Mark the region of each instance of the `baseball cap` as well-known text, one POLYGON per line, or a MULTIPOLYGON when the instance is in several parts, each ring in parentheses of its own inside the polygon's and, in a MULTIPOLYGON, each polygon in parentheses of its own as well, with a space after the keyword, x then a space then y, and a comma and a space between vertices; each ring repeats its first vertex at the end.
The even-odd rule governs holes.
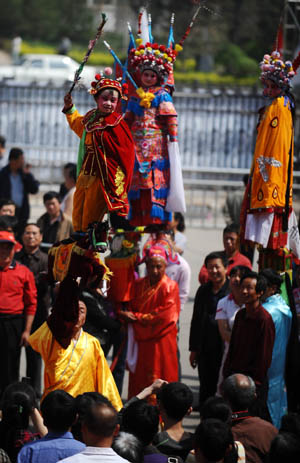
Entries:
POLYGON ((22 249, 22 245, 16 240, 13 234, 13 233, 6 231, 0 231, 0 243, 8 243, 13 244, 16 252, 18 252, 22 249))

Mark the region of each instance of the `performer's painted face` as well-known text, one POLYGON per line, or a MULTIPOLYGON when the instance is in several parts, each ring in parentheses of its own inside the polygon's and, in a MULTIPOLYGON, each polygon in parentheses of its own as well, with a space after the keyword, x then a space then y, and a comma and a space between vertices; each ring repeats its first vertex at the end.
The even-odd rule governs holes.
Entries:
POLYGON ((107 88, 102 91, 95 96, 95 100, 97 104, 98 109, 100 113, 106 115, 110 114, 116 110, 119 98, 119 92, 116 90, 109 88, 107 88))
POLYGON ((282 89, 274 82, 272 80, 268 79, 265 84, 264 86, 263 95, 268 97, 271 98, 277 98, 282 93, 282 89))
POLYGON ((158 78, 157 74, 156 72, 149 69, 146 69, 142 74, 141 76, 141 80, 144 87, 151 87, 157 84, 158 78))
POLYGON ((149 277, 151 284, 154 284, 159 282, 163 277, 165 273, 166 264, 165 260, 161 257, 153 257, 149 258, 146 265, 147 267, 147 273, 149 277))

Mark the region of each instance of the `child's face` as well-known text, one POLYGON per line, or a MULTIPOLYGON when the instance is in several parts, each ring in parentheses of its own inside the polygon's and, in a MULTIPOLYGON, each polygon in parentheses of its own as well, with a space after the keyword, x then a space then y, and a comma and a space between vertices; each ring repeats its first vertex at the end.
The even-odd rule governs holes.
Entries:
POLYGON ((119 93, 118 91, 113 89, 107 88, 95 96, 95 102, 96 100, 98 110, 103 114, 106 115, 110 114, 116 110, 119 98, 119 93))
POLYGON ((263 92, 264 96, 266 96, 270 98, 276 98, 280 95, 282 90, 276 85, 276 83, 271 80, 268 79, 265 84, 263 92))
POLYGON ((141 80, 144 87, 151 87, 155 85, 157 83, 158 79, 156 72, 153 71, 149 69, 148 69, 144 71, 143 72, 141 76, 141 80))

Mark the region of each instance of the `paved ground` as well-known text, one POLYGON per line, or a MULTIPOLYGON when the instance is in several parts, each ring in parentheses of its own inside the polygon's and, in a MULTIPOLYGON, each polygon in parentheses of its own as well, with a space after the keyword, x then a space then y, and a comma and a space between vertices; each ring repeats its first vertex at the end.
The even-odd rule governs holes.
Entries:
MULTIPOLYGON (((204 230, 193 228, 186 229, 187 243, 187 248, 185 251, 184 256, 191 266, 192 272, 192 277, 190 293, 190 299, 186 304, 180 320, 180 346, 182 370, 182 381, 191 387, 195 396, 195 403, 197 403, 197 397, 199 384, 196 371, 191 368, 189 362, 188 342, 190 321, 192 316, 193 306, 193 299, 198 287, 198 273, 204 259, 205 255, 212 251, 222 249, 222 234, 221 230, 204 230)), ((192 413, 192 415, 185 420, 185 427, 193 430, 198 423, 198 413, 192 413)), ((32 209, 32 219, 36 219, 43 211, 42 205, 36 203, 32 209)), ((128 380, 128 374, 126 374, 122 397, 126 400, 128 380)), ((25 364, 23 355, 21 365, 21 375, 25 376, 25 364)))

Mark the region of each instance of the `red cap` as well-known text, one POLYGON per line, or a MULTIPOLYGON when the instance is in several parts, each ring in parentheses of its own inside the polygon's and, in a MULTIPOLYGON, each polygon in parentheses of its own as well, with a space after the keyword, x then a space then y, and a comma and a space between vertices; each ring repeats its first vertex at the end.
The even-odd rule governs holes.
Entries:
POLYGON ((13 244, 16 252, 18 252, 22 249, 22 245, 17 241, 12 233, 7 231, 0 231, 0 243, 8 243, 13 244))

